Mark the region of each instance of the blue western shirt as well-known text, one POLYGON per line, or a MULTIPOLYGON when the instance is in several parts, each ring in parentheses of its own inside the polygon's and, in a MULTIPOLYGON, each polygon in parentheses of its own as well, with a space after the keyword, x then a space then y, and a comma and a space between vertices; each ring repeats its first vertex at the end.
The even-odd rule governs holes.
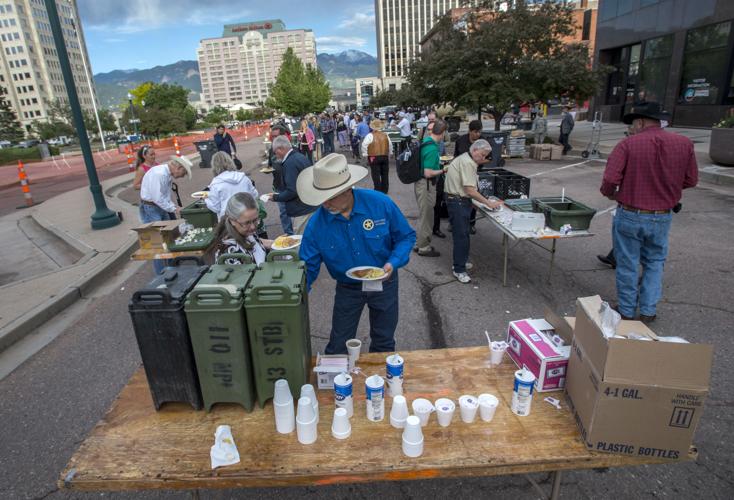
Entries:
POLYGON ((362 139, 364 139, 370 132, 370 128, 367 122, 366 121, 362 121, 357 125, 356 130, 356 134, 362 139))
POLYGON ((416 240, 416 234, 392 199, 380 192, 366 189, 353 189, 354 205, 349 220, 339 214, 332 214, 322 207, 317 210, 307 224, 301 244, 299 253, 307 268, 307 282, 309 289, 318 276, 321 264, 325 264, 332 278, 341 283, 359 283, 346 276, 346 271, 357 266, 369 266, 382 267, 389 262, 395 271, 408 263, 410 254, 416 240))

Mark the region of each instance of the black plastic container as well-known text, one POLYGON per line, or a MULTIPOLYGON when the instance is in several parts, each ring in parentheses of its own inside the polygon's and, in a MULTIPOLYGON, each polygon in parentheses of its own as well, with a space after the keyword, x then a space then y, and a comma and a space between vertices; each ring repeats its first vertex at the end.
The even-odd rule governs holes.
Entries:
POLYGON ((485 197, 493 196, 503 200, 520 198, 522 195, 529 196, 530 188, 530 179, 528 178, 504 169, 496 168, 497 169, 484 170, 478 171, 478 191, 485 197))
POLYGON ((491 147, 491 161, 487 164, 483 165, 484 168, 496 168, 501 167, 506 163, 502 155, 509 133, 508 131, 482 131, 481 136, 480 137, 488 141, 491 147))
POLYGON ((134 293, 129 303, 129 310, 155 408, 159 410, 162 404, 168 402, 184 402, 199 410, 203 408, 203 404, 184 306, 185 300, 188 293, 208 269, 198 257, 180 257, 173 260, 173 266, 168 267, 144 288, 134 293), (188 260, 191 264, 181 265, 188 260))

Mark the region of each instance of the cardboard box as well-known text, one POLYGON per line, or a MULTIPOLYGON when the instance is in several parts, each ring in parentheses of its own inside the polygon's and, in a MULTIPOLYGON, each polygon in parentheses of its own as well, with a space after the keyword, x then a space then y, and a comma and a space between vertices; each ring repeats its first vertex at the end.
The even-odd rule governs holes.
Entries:
POLYGON ((621 321, 616 334, 623 337, 635 332, 653 340, 648 341, 614 337, 607 339, 602 335, 599 312, 601 297, 578 298, 571 356, 569 362, 566 389, 575 418, 587 447, 594 450, 636 456, 650 456, 674 460, 686 457, 708 393, 713 350, 711 345, 664 342, 640 321, 621 321))
POLYGON ((348 355, 323 355, 317 354, 316 366, 313 369, 317 376, 317 385, 318 389, 334 389, 334 378, 340 373, 348 373, 348 355))
POLYGON ((152 250, 160 250, 167 251, 167 245, 172 244, 179 235, 178 226, 184 221, 178 220, 156 221, 144 224, 132 229, 138 233, 139 245, 141 249, 152 250))
POLYGON ((551 160, 561 160, 563 157, 563 146, 559 145, 552 145, 551 148, 551 160))
POLYGON ((546 308, 545 319, 527 319, 509 322, 507 338, 508 346, 507 353, 519 368, 525 367, 535 375, 536 379, 535 387, 538 392, 554 391, 563 389, 567 375, 568 363, 572 340, 572 318, 561 318, 546 308), (561 339, 562 343, 556 344, 553 340, 554 336, 561 339))
POLYGON ((530 151, 530 157, 534 159, 543 161, 551 159, 552 149, 552 144, 532 144, 530 151))

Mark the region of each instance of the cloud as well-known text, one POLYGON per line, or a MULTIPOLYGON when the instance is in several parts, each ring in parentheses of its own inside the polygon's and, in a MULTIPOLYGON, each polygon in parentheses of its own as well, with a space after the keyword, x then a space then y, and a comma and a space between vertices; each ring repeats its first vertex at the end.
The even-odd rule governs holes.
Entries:
POLYGON ((126 40, 122 38, 105 38, 102 40, 106 43, 121 43, 126 42, 126 40))
POLYGON ((321 36, 316 38, 316 43, 321 45, 328 46, 359 48, 365 46, 367 42, 365 38, 359 37, 337 36, 321 36))
POLYGON ((233 7, 231 0, 209 0, 205 5, 199 0, 176 0, 175 4, 161 0, 129 0, 125 3, 114 0, 78 0, 80 14, 85 28, 115 34, 128 34, 144 32, 166 26, 181 24, 188 26, 209 25, 219 25, 247 18, 250 13, 246 10, 233 7))
POLYGON ((351 18, 344 19, 339 23, 338 28, 343 29, 359 28, 362 29, 374 29, 375 21, 375 14, 373 9, 363 12, 357 12, 353 14, 351 18))

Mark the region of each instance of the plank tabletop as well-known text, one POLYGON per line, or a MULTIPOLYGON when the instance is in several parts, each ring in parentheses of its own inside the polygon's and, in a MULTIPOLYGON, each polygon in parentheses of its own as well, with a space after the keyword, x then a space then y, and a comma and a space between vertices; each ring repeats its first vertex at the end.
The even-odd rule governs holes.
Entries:
MULTIPOLYGON (((404 391, 409 403, 418 396, 434 401, 441 397, 452 398, 458 406, 450 427, 439 427, 434 413, 424 430, 424 455, 411 459, 402 454, 400 431, 389 424, 390 398, 386 398, 385 420, 371 423, 365 416, 364 375, 354 374, 354 412, 351 437, 343 441, 332 438, 330 429, 334 407, 333 390, 317 390, 320 415, 317 441, 311 445, 300 445, 294 432, 285 436, 276 432, 271 401, 249 413, 237 405, 215 405, 211 413, 193 410, 188 405, 168 403, 156 413, 143 369, 138 369, 107 413, 81 445, 60 476, 59 487, 83 490, 179 489, 258 487, 296 485, 324 485, 333 483, 480 476, 604 467, 630 466, 665 462, 660 459, 630 457, 589 451, 582 442, 575 423, 561 392, 534 395, 530 416, 518 417, 510 411, 515 365, 506 357, 500 366, 489 366, 487 346, 400 352, 405 360, 404 391), (501 401, 492 422, 483 422, 478 416, 471 425, 461 422, 457 400, 463 393, 477 396, 481 393, 493 393, 501 401), (212 471, 209 454, 217 425, 229 424, 242 462, 212 471), (542 401, 547 394, 562 400, 561 411, 542 401)), ((357 364, 366 375, 385 374, 385 353, 362 354, 357 364)))

